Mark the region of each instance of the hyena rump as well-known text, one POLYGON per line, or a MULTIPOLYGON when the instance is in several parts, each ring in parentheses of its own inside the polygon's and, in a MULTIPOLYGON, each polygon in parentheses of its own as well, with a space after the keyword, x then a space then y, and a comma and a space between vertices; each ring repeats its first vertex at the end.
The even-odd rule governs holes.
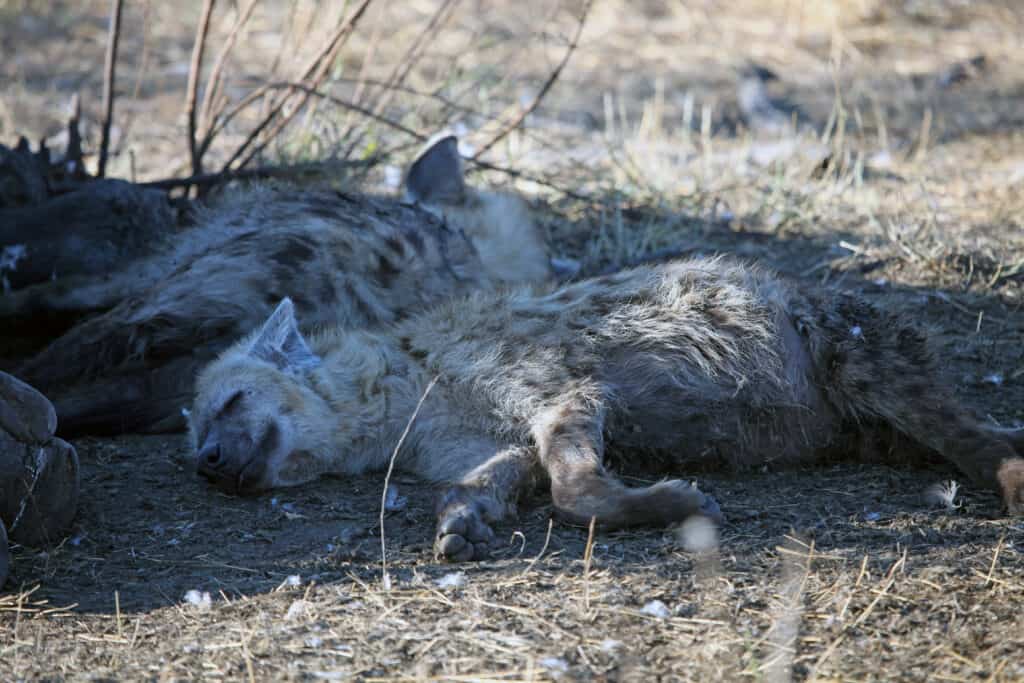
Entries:
POLYGON ((324 473, 355 474, 386 466, 390 452, 430 379, 439 376, 398 456, 397 466, 449 487, 439 506, 436 549, 443 558, 461 560, 479 556, 491 536, 489 525, 512 511, 518 494, 536 482, 548 481, 557 513, 576 523, 595 519, 608 527, 670 523, 697 513, 716 515, 715 502, 682 481, 672 480, 641 488, 626 488, 602 464, 606 440, 636 454, 659 451, 679 465, 714 454, 739 463, 810 459, 836 444, 842 430, 883 423, 944 455, 975 482, 1000 492, 1011 513, 1024 512, 1024 462, 1007 436, 986 430, 961 409, 940 380, 922 333, 850 294, 805 293, 763 269, 719 258, 676 261, 571 284, 542 295, 523 290, 498 295, 477 293, 445 303, 380 332, 331 329, 305 339, 298 331, 291 302, 284 301, 259 332, 237 344, 201 373, 191 421, 197 471, 230 491, 253 491, 304 482, 324 473))
POLYGON ((47 393, 56 407, 62 434, 173 430, 185 427, 181 412, 192 396, 195 371, 240 337, 261 325, 283 296, 292 298, 306 324, 357 327, 392 323, 409 313, 459 293, 489 288, 506 281, 545 282, 552 274, 543 241, 522 200, 512 195, 474 191, 464 185, 454 137, 431 144, 408 173, 412 199, 429 211, 388 199, 325 191, 288 191, 260 187, 229 196, 200 216, 199 226, 183 237, 176 250, 135 265, 109 282, 69 291, 52 288, 21 294, 22 300, 45 297, 47 306, 75 308, 123 297, 112 309, 78 324, 13 373, 47 393))

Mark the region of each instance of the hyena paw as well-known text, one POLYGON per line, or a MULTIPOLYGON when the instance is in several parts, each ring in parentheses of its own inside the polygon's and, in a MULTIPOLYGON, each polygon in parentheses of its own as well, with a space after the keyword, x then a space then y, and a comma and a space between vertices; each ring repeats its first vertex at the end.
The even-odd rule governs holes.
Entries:
POLYGON ((442 561, 453 562, 462 562, 487 557, 490 545, 494 539, 494 534, 489 525, 484 521, 483 516, 477 506, 470 502, 458 501, 449 504, 439 513, 435 546, 435 556, 442 561))
POLYGON ((1002 490, 1003 498, 1008 510, 1011 515, 1024 515, 1024 458, 1012 458, 1003 462, 998 471, 997 477, 1002 490))
POLYGON ((651 486, 652 503, 656 503, 656 507, 666 511, 669 523, 683 520, 694 514, 705 516, 717 524, 724 523, 724 518, 717 500, 701 491, 691 483, 681 480, 667 480, 651 486))

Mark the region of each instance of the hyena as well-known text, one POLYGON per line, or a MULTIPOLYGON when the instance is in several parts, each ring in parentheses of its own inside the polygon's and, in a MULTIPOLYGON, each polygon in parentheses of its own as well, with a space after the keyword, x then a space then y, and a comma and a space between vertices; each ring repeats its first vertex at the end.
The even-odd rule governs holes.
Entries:
POLYGON ((87 304, 82 298, 124 297, 112 309, 78 324, 14 371, 16 375, 47 393, 56 405, 61 434, 176 430, 185 426, 181 411, 192 395, 195 371, 242 335, 259 326, 282 297, 291 297, 307 324, 355 327, 393 323, 408 313, 467 290, 492 288, 507 281, 542 282, 552 276, 541 233, 530 219, 525 203, 515 196, 477 192, 464 186, 461 165, 444 158, 457 153, 455 139, 447 136, 428 148, 408 173, 418 202, 430 211, 393 200, 328 191, 289 191, 260 187, 233 195, 200 216, 200 226, 184 236, 178 249, 137 265, 112 281, 83 290, 53 294, 71 307, 87 304), (463 188, 454 194, 434 188, 463 188))
POLYGON ((331 328, 306 338, 300 333, 291 301, 284 300, 260 330, 232 347, 201 373, 189 423, 197 472, 228 491, 248 492, 299 484, 326 473, 346 475, 384 468, 416 404, 433 378, 438 378, 401 448, 396 466, 448 487, 438 507, 436 551, 445 560, 479 558, 492 536, 490 525, 512 512, 520 493, 541 482, 549 487, 557 515, 572 522, 617 527, 670 524, 693 514, 717 516, 717 503, 680 479, 640 488, 626 487, 604 467, 606 442, 637 463, 650 453, 681 471, 688 462, 716 457, 739 464, 809 460, 838 445, 845 430, 885 424, 943 455, 977 483, 997 490, 1012 513, 1024 513, 1024 462, 1010 437, 984 428, 959 407, 939 377, 924 333, 850 294, 804 291, 762 268, 723 258, 681 260, 581 281, 545 293, 519 288, 495 295, 478 292, 446 302, 380 331, 331 328))

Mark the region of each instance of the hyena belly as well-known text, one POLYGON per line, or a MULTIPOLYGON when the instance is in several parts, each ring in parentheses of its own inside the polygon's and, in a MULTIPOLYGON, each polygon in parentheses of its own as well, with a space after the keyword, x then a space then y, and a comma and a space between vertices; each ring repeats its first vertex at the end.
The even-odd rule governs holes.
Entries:
POLYGON ((617 452, 659 451, 659 459, 682 467, 697 460, 741 466, 775 462, 790 462, 812 459, 833 446, 841 422, 813 381, 812 359, 785 311, 779 310, 774 314, 775 355, 782 364, 776 368, 782 374, 748 382, 712 378, 690 367, 685 383, 678 380, 680 366, 689 362, 662 352, 634 351, 626 355, 628 360, 611 363, 603 377, 615 399, 606 427, 610 447, 617 452))

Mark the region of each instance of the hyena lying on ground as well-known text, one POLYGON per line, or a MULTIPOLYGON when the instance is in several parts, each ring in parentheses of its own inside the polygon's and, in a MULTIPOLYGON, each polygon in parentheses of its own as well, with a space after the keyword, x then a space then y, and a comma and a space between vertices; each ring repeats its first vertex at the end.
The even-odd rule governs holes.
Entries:
POLYGON ((480 192, 464 187, 455 139, 448 136, 429 147, 410 169, 407 185, 411 198, 430 209, 429 213, 391 200, 329 192, 253 190, 228 199, 201 217, 201 226, 185 236, 176 252, 150 260, 90 290, 64 293, 72 306, 84 297, 104 298, 115 292, 126 297, 110 310, 77 325, 13 373, 47 393, 56 406, 61 434, 175 430, 185 427, 181 411, 192 395, 195 371, 238 338, 263 323, 281 297, 291 296, 307 324, 353 327, 392 323, 407 313, 459 293, 507 281, 538 282, 550 278, 550 266, 543 241, 522 200, 510 195, 480 192))
POLYGON ((380 332, 330 329, 306 339, 299 333, 291 302, 284 300, 260 331, 235 345, 201 373, 190 422, 198 473, 230 491, 250 492, 305 482, 325 473, 355 474, 386 467, 392 449, 430 379, 439 376, 399 454, 396 466, 449 487, 439 506, 436 550, 444 559, 463 560, 479 556, 492 536, 489 526, 512 511, 518 495, 538 482, 547 481, 559 516, 580 524, 595 517, 605 527, 672 523, 693 514, 716 515, 716 503, 680 480, 629 489, 604 469, 605 440, 630 453, 658 452, 679 464, 716 456, 739 463, 810 459, 838 442, 842 428, 882 423, 941 453, 977 483, 998 490, 1012 513, 1024 513, 1024 461, 1007 436, 984 429, 957 405, 939 377, 922 333, 849 294, 806 293, 762 269, 720 258, 683 260, 571 284, 542 295, 522 289, 499 295, 479 293, 450 301, 380 332))

